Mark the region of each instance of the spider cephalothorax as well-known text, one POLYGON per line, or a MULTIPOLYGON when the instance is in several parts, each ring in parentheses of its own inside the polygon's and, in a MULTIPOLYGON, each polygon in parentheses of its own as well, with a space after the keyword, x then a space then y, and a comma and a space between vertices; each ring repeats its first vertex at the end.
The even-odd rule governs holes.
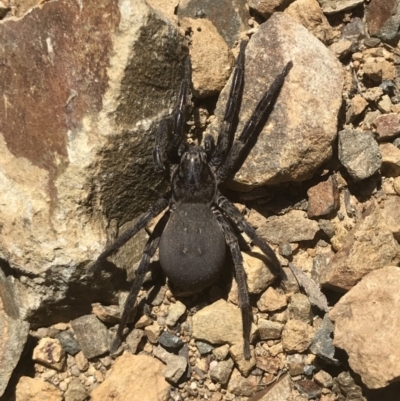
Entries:
POLYGON ((223 123, 216 146, 211 136, 205 136, 204 147, 196 146, 189 146, 186 141, 184 130, 188 93, 191 82, 191 67, 189 58, 185 61, 183 78, 177 106, 173 114, 162 122, 156 136, 153 154, 156 171, 165 173, 170 182, 170 191, 152 205, 148 211, 138 220, 134 227, 124 233, 105 251, 99 257, 90 270, 93 271, 109 256, 118 249, 166 208, 167 210, 156 225, 147 242, 130 293, 126 302, 116 338, 111 348, 111 352, 115 352, 121 341, 122 333, 135 302, 151 258, 159 247, 160 263, 168 279, 174 286, 189 291, 199 291, 217 280, 224 264, 227 248, 231 253, 234 266, 235 275, 239 290, 239 300, 243 321, 244 353, 246 359, 250 359, 250 334, 252 315, 242 257, 235 231, 245 232, 267 257, 271 268, 277 273, 282 272, 276 256, 267 243, 257 235, 254 229, 243 217, 232 203, 218 191, 218 187, 227 177, 235 173, 255 140, 277 96, 287 74, 293 65, 290 61, 263 96, 240 135, 235 139, 234 124, 239 112, 238 103, 244 87, 244 67, 246 42, 242 42, 235 69, 223 123))

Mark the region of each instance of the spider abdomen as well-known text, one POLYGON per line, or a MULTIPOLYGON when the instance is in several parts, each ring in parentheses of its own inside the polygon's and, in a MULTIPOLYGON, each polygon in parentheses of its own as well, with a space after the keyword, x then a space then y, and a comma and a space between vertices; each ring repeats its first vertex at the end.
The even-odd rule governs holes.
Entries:
POLYGON ((179 289, 189 292, 197 292, 210 285, 218 279, 222 270, 225 259, 226 249, 226 244, 223 232, 215 216, 207 204, 184 204, 179 206, 171 215, 167 225, 161 237, 159 248, 161 266, 169 280, 179 289))

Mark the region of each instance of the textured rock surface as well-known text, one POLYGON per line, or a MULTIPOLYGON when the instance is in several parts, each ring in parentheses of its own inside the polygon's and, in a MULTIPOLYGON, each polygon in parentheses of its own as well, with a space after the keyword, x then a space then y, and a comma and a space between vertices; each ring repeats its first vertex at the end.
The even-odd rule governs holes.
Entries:
POLYGON ((311 344, 314 337, 315 331, 312 326, 308 325, 308 324, 298 320, 293 319, 288 321, 285 325, 283 329, 282 336, 282 343, 284 350, 290 353, 298 352, 302 352, 306 351, 311 344))
POLYGON ((339 159, 343 165, 347 170, 352 178, 356 180, 362 180, 371 176, 377 172, 381 166, 382 160, 378 145, 371 133, 367 132, 362 132, 354 130, 344 130, 339 132, 339 159))
MULTIPOLYGON (((236 306, 229 303, 222 299, 198 311, 193 317, 193 332, 192 334, 194 338, 204 340, 209 342, 212 344, 222 344, 229 343, 230 345, 239 344, 243 344, 242 323, 242 319, 240 309, 236 306)), ((252 324, 252 332, 256 329, 252 324)))
POLYGON ((317 232, 319 231, 319 227, 318 222, 308 219, 306 212, 299 210, 292 210, 282 216, 274 216, 266 220, 257 230, 258 234, 264 238, 269 242, 275 244, 312 240, 317 232), (298 230, 300 226, 302 230, 298 230))
POLYGON ((136 401, 150 400, 159 401, 167 401, 169 390, 169 385, 165 380, 163 375, 164 365, 158 360, 146 355, 141 355, 137 356, 128 354, 124 354, 116 360, 109 375, 103 383, 93 391, 91 395, 93 401, 103 401, 110 397, 111 393, 113 397, 113 401, 123 401, 127 400, 136 401))
POLYGON ((77 340, 82 350, 85 357, 89 359, 104 354, 109 350, 110 342, 110 337, 106 327, 95 315, 84 315, 72 321, 71 325, 77 338, 77 340))
POLYGON ((33 352, 33 359, 37 362, 59 371, 63 370, 65 362, 65 352, 62 347, 60 342, 58 339, 46 338, 42 338, 39 343, 35 348, 33 352))
POLYGON ((286 375, 279 380, 279 381, 269 388, 257 394, 253 397, 252 397, 247 401, 275 401, 288 400, 291 394, 292 390, 292 383, 291 379, 289 375, 286 375))
POLYGON ((12 288, 12 281, 6 277, 0 267, 0 397, 2 396, 6 388, 12 373, 17 364, 25 345, 28 336, 29 324, 21 320, 19 316, 19 308, 14 296, 12 288))
POLYGON ((204 0, 200 3, 196 0, 180 0, 177 16, 181 19, 186 18, 196 18, 200 19, 205 18, 211 21, 230 48, 238 40, 240 36, 247 28, 247 22, 248 18, 247 5, 245 0, 221 0, 217 2, 213 0, 204 0))
MULTIPOLYGON (((294 66, 288 75, 267 124, 262 131, 255 146, 234 179, 237 186, 247 190, 267 184, 274 184, 293 180, 297 181, 307 179, 325 161, 331 156, 331 145, 336 135, 337 113, 340 105, 343 80, 341 66, 331 52, 302 26, 284 14, 275 13, 265 24, 261 25, 250 41, 246 49, 245 86, 237 132, 240 132, 256 106, 262 95, 289 60, 293 60, 294 66), (313 103, 319 107, 310 107, 313 103)), ((216 135, 221 123, 230 83, 221 93, 215 114, 217 120, 209 129, 216 135)))
POLYGON ((320 183, 315 186, 310 188, 307 193, 309 199, 308 204, 308 209, 307 211, 308 217, 317 217, 326 215, 331 213, 335 211, 339 208, 339 191, 336 183, 334 177, 329 177, 327 180, 320 183))
MULTIPOLYGON (((118 227, 142 211, 154 197, 159 178, 154 175, 152 163, 146 163, 151 157, 152 137, 162 116, 170 112, 180 85, 181 65, 185 52, 176 29, 152 10, 141 0, 87 2, 80 8, 79 2, 61 1, 48 2, 35 8, 22 19, 9 19, 0 25, 3 67, 0 71, 1 90, 4 100, 0 106, 0 152, 2 162, 0 166, 0 192, 2 231, 0 235, 0 255, 25 282, 15 282, 16 290, 23 300, 25 316, 40 322, 41 313, 31 316, 38 308, 45 309, 45 326, 69 309, 56 304, 68 296, 68 301, 77 304, 96 295, 99 289, 82 281, 78 283, 88 264, 104 248, 107 235, 114 236, 118 227), (113 221, 112 230, 107 232, 108 223, 102 215, 113 221), (10 79, 10 70, 19 79, 10 79)), ((100 291, 97 296, 109 297, 110 283, 107 291, 100 291)))
POLYGON ((400 328, 400 295, 398 289, 398 285, 400 281, 400 268, 396 266, 389 266, 372 272, 362 279, 359 283, 340 299, 329 314, 330 318, 335 321, 334 340, 334 345, 345 350, 349 356, 349 363, 352 369, 361 376, 363 382, 370 388, 378 388, 386 386, 392 382, 400 380, 400 340, 398 335, 400 328))
POLYGON ((40 379, 23 376, 19 381, 16 388, 15 399, 17 401, 61 401, 63 400, 62 393, 58 388, 51 384, 40 379))
POLYGON ((322 9, 325 14, 333 14, 341 12, 347 10, 349 10, 363 3, 363 0, 336 0, 333 2, 330 0, 319 0, 320 6, 321 4, 322 9))
POLYGON ((192 45, 190 49, 190 53, 192 66, 192 72, 193 92, 196 97, 208 97, 219 93, 225 85, 234 64, 234 58, 228 46, 218 32, 216 28, 211 21, 203 19, 194 19, 186 18, 182 20, 181 24, 186 30, 191 29, 193 33, 191 37, 192 45))
POLYGON ((379 207, 371 204, 365 212, 363 218, 347 236, 343 245, 339 252, 334 255, 329 265, 322 271, 320 280, 321 284, 341 290, 348 290, 356 284, 367 274, 373 270, 389 265, 398 263, 400 256, 400 252, 399 245, 395 239, 390 229, 386 224, 381 211, 379 207))

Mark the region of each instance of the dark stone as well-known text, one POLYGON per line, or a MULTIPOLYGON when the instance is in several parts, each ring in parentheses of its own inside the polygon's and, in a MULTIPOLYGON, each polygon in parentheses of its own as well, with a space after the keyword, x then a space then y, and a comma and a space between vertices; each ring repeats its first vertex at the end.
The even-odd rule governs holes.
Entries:
POLYGON ((317 356, 329 363, 334 365, 338 365, 339 361, 334 358, 335 350, 333 343, 332 337, 334 327, 332 323, 327 314, 325 314, 322 324, 320 328, 315 335, 313 342, 309 348, 312 353, 317 356))
POLYGON ((395 43, 400 38, 400 34, 399 30, 400 26, 400 4, 398 0, 372 0, 367 8, 366 19, 368 29, 371 36, 375 36, 388 43, 395 43))
POLYGON ((294 385, 299 391, 307 396, 307 398, 315 398, 320 396, 321 394, 321 387, 317 385, 314 381, 310 380, 299 380, 301 381, 296 381, 295 380, 294 385))
POLYGON ((164 331, 159 337, 158 341, 161 346, 168 350, 175 351, 181 348, 183 344, 182 340, 177 336, 176 335, 166 331, 164 331))
POLYGON ((212 345, 206 342, 202 341, 196 341, 195 343, 201 355, 204 355, 210 353, 214 348, 212 345))
POLYGON ((110 337, 106 326, 94 315, 84 315, 72 321, 71 325, 77 338, 79 344, 86 358, 89 359, 102 355, 109 351, 110 341, 110 337))
POLYGON ((68 331, 63 331, 59 333, 56 337, 60 342, 64 350, 71 355, 76 355, 80 350, 81 352, 81 348, 78 343, 72 332, 67 330, 68 331))

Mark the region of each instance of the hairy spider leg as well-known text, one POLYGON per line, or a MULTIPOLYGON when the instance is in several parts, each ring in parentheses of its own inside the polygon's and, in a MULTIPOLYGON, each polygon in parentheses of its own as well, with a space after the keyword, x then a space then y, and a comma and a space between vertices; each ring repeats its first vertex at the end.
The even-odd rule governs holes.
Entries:
POLYGON ((221 130, 218 136, 217 145, 210 161, 210 166, 219 167, 225 160, 233 142, 235 130, 236 128, 244 85, 245 49, 247 45, 248 41, 242 41, 240 45, 240 50, 236 62, 234 73, 223 120, 221 130))
POLYGON ((244 356, 246 360, 250 360, 250 339, 252 319, 252 312, 250 303, 245 271, 243 265, 243 259, 237 238, 230 224, 218 209, 216 213, 217 219, 224 233, 226 242, 231 252, 235 270, 235 276, 238 286, 239 304, 242 315, 242 321, 244 345, 243 346, 244 356))
POLYGON ((228 219, 238 227, 242 231, 246 233, 251 239, 257 247, 259 247, 268 259, 269 263, 269 267, 272 267, 273 273, 279 275, 283 278, 286 278, 286 274, 283 270, 275 253, 263 238, 258 235, 255 230, 244 218, 239 211, 227 198, 220 194, 219 193, 216 197, 215 203, 228 219))
POLYGON ((161 121, 155 136, 155 145, 153 149, 153 157, 155 165, 155 171, 160 173, 165 171, 169 163, 178 164, 182 151, 186 144, 184 127, 188 108, 188 97, 191 84, 191 61, 188 55, 185 60, 183 68, 184 70, 182 82, 180 88, 177 105, 172 115, 166 118, 161 121))
POLYGON ((126 325, 128 319, 135 305, 138 294, 143 282, 145 275, 149 268, 150 259, 153 257, 159 245, 161 235, 169 219, 170 212, 168 211, 161 218, 156 225, 147 242, 143 252, 143 255, 138 268, 129 294, 125 303, 123 312, 116 335, 110 348, 110 352, 111 354, 115 353, 121 344, 123 331, 126 325))
POLYGON ((224 162, 217 170, 216 175, 219 182, 223 182, 228 176, 236 172, 240 168, 240 164, 243 160, 243 157, 250 149, 254 145, 254 141, 259 134, 273 106, 286 77, 293 65, 292 61, 289 61, 280 74, 275 79, 272 84, 262 97, 255 110, 246 124, 238 139, 235 140, 224 162))
POLYGON ((115 241, 110 247, 103 251, 94 263, 90 268, 88 272, 89 274, 93 274, 105 260, 127 242, 134 236, 143 228, 156 216, 162 212, 168 205, 171 197, 171 193, 169 191, 165 196, 159 199, 154 203, 151 206, 147 212, 141 216, 134 226, 130 229, 126 231, 119 237, 115 241))

